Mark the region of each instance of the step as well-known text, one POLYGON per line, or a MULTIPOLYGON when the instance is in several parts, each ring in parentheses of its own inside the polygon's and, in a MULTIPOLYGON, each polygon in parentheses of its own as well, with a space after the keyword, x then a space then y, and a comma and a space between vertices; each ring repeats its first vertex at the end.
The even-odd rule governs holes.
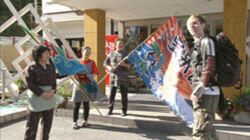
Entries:
MULTIPOLYGON (((114 115, 107 116, 108 108, 107 103, 103 102, 97 104, 99 108, 102 113, 101 117, 95 108, 91 107, 89 121, 125 126, 129 128, 134 128, 152 130, 166 133, 170 134, 185 135, 191 136, 191 129, 186 127, 185 123, 181 122, 178 117, 177 117, 171 112, 169 107, 163 104, 157 103, 154 101, 142 101, 141 103, 134 100, 129 102, 128 107, 128 115, 124 117, 121 117, 121 104, 119 98, 116 102, 114 112, 113 110, 114 115), (149 104, 152 103, 154 104, 149 104)), ((232 120, 219 120, 218 116, 215 124, 220 140, 233 140, 237 139, 242 140, 250 140, 250 125, 244 125, 237 123, 232 120)), ((72 105, 66 109, 58 109, 55 114, 59 116, 73 118, 73 103, 69 103, 72 105)), ((82 116, 82 108, 80 111, 80 116, 82 116)))
MULTIPOLYGON (((99 108, 103 115, 101 116, 93 106, 91 106, 89 121, 97 122, 114 125, 119 125, 130 128, 134 128, 151 130, 158 131, 166 133, 171 133, 179 135, 191 135, 191 129, 188 129, 183 122, 180 122, 178 118, 171 112, 169 107, 156 100, 151 93, 151 95, 135 95, 133 94, 129 96, 128 112, 128 116, 122 117, 120 115, 121 111, 121 107, 120 98, 117 99, 113 113, 115 114, 109 116, 105 115, 108 111, 108 106, 107 102, 101 102, 97 103, 98 108, 99 108)), ((250 125, 245 125, 237 123, 232 120, 219 120, 217 119, 215 124, 220 140, 250 140, 250 125)), ((5 110, 5 114, 4 111, 0 109, 0 124, 16 120, 22 118, 26 117, 26 106, 19 109, 14 108, 10 110, 5 110)), ((73 110, 74 104, 70 101, 66 109, 56 109, 55 115, 65 117, 73 118, 73 110)), ((82 116, 82 108, 80 111, 80 116, 82 116)))
POLYGON ((27 107, 14 107, 16 108, 2 109, 0 111, 0 125, 6 123, 18 120, 26 117, 27 115, 27 107))
MULTIPOLYGON (((100 112, 102 112, 102 116, 100 116, 98 112, 92 109, 90 111, 89 121, 99 122, 116 125, 125 126, 129 128, 135 128, 148 130, 152 130, 166 133, 170 134, 181 135, 185 134, 186 135, 190 135, 191 131, 191 130, 187 128, 184 124, 180 122, 176 116, 170 112, 166 113, 163 114, 165 115, 159 115, 159 113, 151 113, 151 115, 148 113, 144 111, 139 111, 129 110, 127 116, 123 117, 122 118, 120 114, 122 110, 116 109, 113 111, 113 115, 109 115, 107 116, 106 114, 108 110, 106 109, 100 109, 100 112)), ((57 109, 55 115, 62 117, 68 117, 73 118, 73 110, 65 109, 57 109)), ((79 114, 79 116, 82 116, 82 109, 79 114)))
MULTIPOLYGON (((191 135, 191 130, 185 127, 184 123, 179 120, 170 110, 169 106, 167 106, 156 100, 146 100, 142 101, 134 99, 129 101, 128 105, 128 109, 127 116, 121 118, 121 102, 118 98, 115 103, 114 109, 112 115, 106 115, 108 111, 108 105, 107 101, 103 102, 99 102, 96 104, 102 114, 102 117, 92 105, 91 107, 89 119, 91 121, 100 122, 110 124, 125 126, 131 128, 145 129, 149 130, 153 130, 166 133, 183 135, 184 134, 191 135)), ((74 104, 73 102, 69 102, 66 109, 57 109, 55 114, 59 116, 65 117, 69 117, 73 118, 73 110, 74 104)), ((81 108, 79 116, 82 116, 82 105, 81 108)))

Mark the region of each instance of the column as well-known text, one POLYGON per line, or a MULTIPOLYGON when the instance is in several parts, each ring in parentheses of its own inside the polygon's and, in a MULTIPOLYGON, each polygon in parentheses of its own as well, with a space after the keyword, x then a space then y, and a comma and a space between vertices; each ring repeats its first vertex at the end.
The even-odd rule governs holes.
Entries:
MULTIPOLYGON (((105 70, 103 66, 103 62, 105 59, 105 24, 106 20, 105 15, 105 11, 103 11, 99 9, 90 9, 88 10, 84 10, 84 37, 85 41, 84 42, 84 46, 89 46, 91 49, 92 50, 91 59, 95 61, 97 65, 99 71, 99 75, 98 75, 96 80, 98 81, 102 79, 105 74, 105 70)), ((103 80, 99 85, 99 87, 103 94, 105 94, 105 80, 103 80)))
MULTIPOLYGON (((247 9, 248 4, 248 0, 224 0, 224 4, 223 21, 223 32, 230 38, 232 42, 237 48, 238 49, 240 58, 242 61, 241 71, 242 75, 242 86, 246 86, 246 47, 247 27, 247 16, 248 12, 247 9)), ((228 97, 232 99, 235 95, 240 93, 240 91, 232 87, 228 88, 223 88, 224 93, 226 98, 227 97, 228 97)))

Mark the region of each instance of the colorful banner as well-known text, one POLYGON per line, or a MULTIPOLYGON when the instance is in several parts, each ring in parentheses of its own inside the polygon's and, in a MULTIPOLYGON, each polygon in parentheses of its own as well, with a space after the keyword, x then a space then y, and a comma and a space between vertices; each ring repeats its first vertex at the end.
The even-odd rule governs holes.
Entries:
POLYGON ((186 122, 189 127, 192 127, 193 123, 193 111, 191 105, 187 104, 186 99, 190 97, 192 90, 190 85, 192 74, 189 63, 190 61, 190 57, 188 51, 188 47, 182 32, 178 25, 175 17, 172 17, 163 25, 142 44, 129 54, 127 58, 133 66, 137 71, 153 94, 162 101, 166 104, 170 106, 173 111, 176 115, 181 117, 186 122))
POLYGON ((24 31, 28 34, 38 43, 46 47, 50 48, 50 57, 55 67, 58 71, 60 76, 66 76, 73 75, 78 73, 82 73, 84 75, 84 79, 82 83, 80 85, 85 92, 85 93, 89 95, 92 94, 96 94, 94 101, 95 100, 102 100, 106 98, 101 92, 96 82, 92 77, 90 73, 88 72, 87 68, 78 61, 73 59, 73 57, 65 54, 64 50, 57 46, 40 36, 31 32, 30 30, 24 27, 23 26, 24 31))
MULTIPOLYGON (((106 39, 105 52, 105 59, 109 54, 110 53, 116 50, 115 43, 115 39, 118 38, 118 35, 106 35, 106 39)), ((108 74, 107 78, 106 76, 106 85, 108 86, 110 83, 110 78, 109 74, 108 73, 110 72, 106 69, 107 72, 105 73, 108 74)))

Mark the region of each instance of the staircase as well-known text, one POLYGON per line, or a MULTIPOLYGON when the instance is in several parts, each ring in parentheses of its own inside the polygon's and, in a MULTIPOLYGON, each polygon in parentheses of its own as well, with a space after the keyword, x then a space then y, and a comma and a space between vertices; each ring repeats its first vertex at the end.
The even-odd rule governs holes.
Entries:
MULTIPOLYGON (((192 131, 190 128, 186 127, 185 123, 180 121, 170 110, 170 108, 160 102, 151 94, 129 94, 128 112, 126 117, 121 117, 121 101, 118 92, 117 96, 118 95, 114 109, 113 115, 106 115, 108 111, 108 106, 107 101, 103 102, 97 103, 99 109, 103 114, 101 117, 94 107, 91 106, 90 114, 89 119, 90 122, 98 122, 107 124, 118 125, 124 126, 130 128, 136 128, 145 130, 149 130, 162 132, 167 134, 180 135, 186 135, 190 136, 192 131)), ((232 120, 221 120, 217 118, 215 126, 216 126, 217 130, 220 140, 230 140, 239 139, 250 140, 250 125, 244 125, 237 123, 232 120)), ((74 103, 69 102, 66 109, 57 109, 56 114, 57 116, 68 117, 73 118, 73 111, 74 103)), ((82 110, 80 110, 79 118, 81 119, 82 114, 82 110)))
MULTIPOLYGON (((170 134, 182 135, 185 134, 190 134, 191 131, 187 128, 183 122, 180 122, 178 118, 170 111, 169 107, 168 107, 164 105, 159 102, 153 102, 143 101, 137 102, 131 101, 129 102, 127 116, 123 117, 121 117, 121 101, 117 100, 114 110, 112 115, 106 115, 108 111, 108 107, 107 102, 98 103, 98 106, 103 115, 104 116, 100 116, 98 112, 92 107, 91 107, 89 119, 90 121, 108 123, 106 124, 111 124, 125 126, 129 128, 134 128, 151 130, 158 131, 170 134)), ((67 109, 58 109, 56 115, 67 117, 71 117, 72 119, 73 109, 73 104, 71 101, 68 106, 67 109)), ((80 116, 82 116, 82 112, 81 110, 80 116)))

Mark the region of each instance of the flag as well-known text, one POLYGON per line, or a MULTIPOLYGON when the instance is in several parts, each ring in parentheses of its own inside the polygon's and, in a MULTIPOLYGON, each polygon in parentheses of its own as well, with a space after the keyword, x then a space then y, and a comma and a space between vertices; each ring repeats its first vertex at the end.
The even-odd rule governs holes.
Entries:
MULTIPOLYGON (((108 55, 112 52, 116 50, 115 43, 116 38, 118 38, 118 35, 106 35, 106 39, 105 52, 105 57, 106 59, 108 55)), ((110 82, 110 78, 109 73, 111 72, 107 69, 105 69, 106 73, 106 75, 108 75, 106 78, 106 86, 109 86, 110 82)))
POLYGON ((191 85, 190 87, 191 82, 192 74, 189 63, 190 61, 190 56, 188 52, 188 47, 182 32, 174 16, 169 19, 160 28, 149 37, 139 46, 128 55, 127 58, 142 78, 147 86, 155 96, 171 108, 176 115, 181 117, 182 120, 186 122, 189 127, 192 127, 193 123, 193 111, 191 106, 187 102, 192 92, 191 85))
POLYGON ((81 87, 89 97, 96 97, 91 99, 93 100, 102 100, 106 98, 102 93, 99 88, 96 82, 88 71, 86 67, 87 66, 82 65, 79 61, 75 60, 67 54, 64 51, 64 50, 57 46, 40 36, 30 31, 29 29, 22 26, 25 32, 33 38, 39 44, 49 48, 50 50, 50 57, 55 67, 58 71, 60 76, 67 76, 76 74, 80 73, 84 75, 84 80, 80 83, 79 83, 81 87), (93 96, 92 94, 97 94, 93 96))

